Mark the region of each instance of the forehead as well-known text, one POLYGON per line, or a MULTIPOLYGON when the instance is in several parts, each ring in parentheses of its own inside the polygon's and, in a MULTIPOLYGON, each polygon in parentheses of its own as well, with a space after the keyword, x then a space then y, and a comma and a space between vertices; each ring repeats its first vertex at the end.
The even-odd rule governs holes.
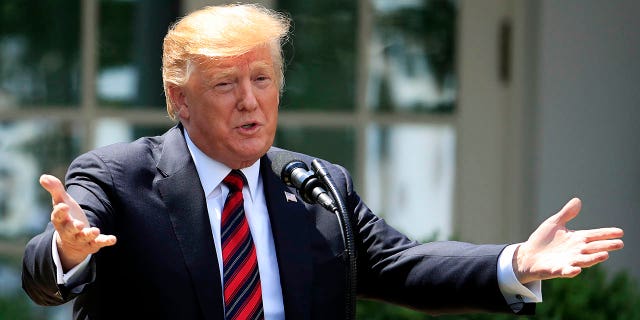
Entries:
POLYGON ((209 73, 216 73, 222 71, 230 71, 248 68, 249 70, 256 69, 268 69, 273 70, 274 64, 272 56, 268 48, 258 48, 241 55, 232 57, 212 58, 206 59, 200 64, 202 72, 209 73))

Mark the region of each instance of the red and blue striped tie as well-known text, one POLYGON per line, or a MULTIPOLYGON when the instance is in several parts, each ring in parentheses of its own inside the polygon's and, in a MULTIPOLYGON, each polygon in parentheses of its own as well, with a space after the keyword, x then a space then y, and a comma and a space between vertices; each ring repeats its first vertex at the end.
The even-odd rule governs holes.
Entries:
POLYGON ((222 182, 229 188, 229 193, 226 199, 222 214, 221 229, 224 282, 225 320, 264 319, 261 288, 256 252, 247 220, 244 211, 242 190, 245 178, 241 171, 233 170, 222 182))

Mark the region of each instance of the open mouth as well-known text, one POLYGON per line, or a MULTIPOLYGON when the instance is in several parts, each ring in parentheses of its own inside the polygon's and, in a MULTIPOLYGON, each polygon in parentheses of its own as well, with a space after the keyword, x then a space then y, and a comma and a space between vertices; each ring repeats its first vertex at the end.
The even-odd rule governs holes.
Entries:
POLYGON ((242 125, 241 128, 245 129, 249 129, 253 128, 258 124, 254 123, 247 123, 249 124, 242 125))

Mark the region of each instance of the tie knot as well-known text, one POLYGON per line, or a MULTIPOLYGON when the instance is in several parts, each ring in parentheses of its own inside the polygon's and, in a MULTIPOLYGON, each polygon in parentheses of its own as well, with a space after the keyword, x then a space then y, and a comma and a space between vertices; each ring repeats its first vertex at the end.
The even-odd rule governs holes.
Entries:
POLYGON ((245 177, 243 173, 239 170, 235 169, 237 170, 233 170, 224 178, 223 183, 233 192, 242 190, 244 182, 245 182, 245 177))

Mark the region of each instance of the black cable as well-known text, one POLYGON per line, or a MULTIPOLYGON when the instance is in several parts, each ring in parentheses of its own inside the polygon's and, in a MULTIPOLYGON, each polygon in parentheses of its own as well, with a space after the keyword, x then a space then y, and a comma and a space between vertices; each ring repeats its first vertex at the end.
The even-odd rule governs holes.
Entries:
POLYGON ((346 285, 346 315, 345 319, 350 320, 355 318, 356 301, 357 291, 357 259, 353 232, 349 214, 343 200, 336 187, 330 175, 323 164, 319 160, 314 159, 311 164, 316 174, 327 188, 337 204, 338 210, 334 211, 338 219, 340 226, 345 249, 344 256, 348 266, 345 279, 346 285))

